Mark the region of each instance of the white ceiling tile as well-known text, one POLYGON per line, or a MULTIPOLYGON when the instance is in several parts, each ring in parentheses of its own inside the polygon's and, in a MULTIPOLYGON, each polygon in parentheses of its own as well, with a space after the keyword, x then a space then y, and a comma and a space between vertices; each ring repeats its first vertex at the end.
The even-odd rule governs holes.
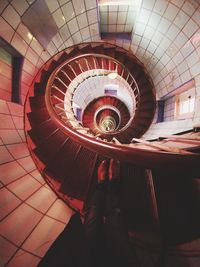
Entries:
POLYGON ((10 4, 4 11, 2 15, 3 18, 15 29, 16 29, 20 22, 20 17, 13 7, 10 4))
POLYGON ((80 14, 84 12, 85 12, 85 6, 84 1, 76 0, 72 0, 73 4, 73 6, 75 10, 76 15, 80 14))
POLYGON ((169 4, 164 14, 165 18, 169 19, 167 20, 173 21, 177 14, 178 14, 179 10, 176 6, 170 3, 169 4))
POLYGON ((117 22, 117 12, 111 12, 109 13, 108 14, 108 23, 111 24, 116 24, 117 22))
POLYGON ((141 40, 141 36, 140 36, 136 34, 134 34, 132 39, 132 43, 137 46, 139 46, 141 40))
POLYGON ((59 8, 59 4, 58 4, 57 0, 45 0, 46 3, 51 13, 52 13, 57 9, 59 8))
POLYGON ((118 14, 117 23, 120 24, 125 24, 126 23, 127 13, 128 12, 119 12, 118 14))
POLYGON ((73 34, 78 31, 79 27, 78 29, 78 26, 76 18, 72 19, 72 20, 68 22, 68 26, 71 34, 73 34))
POLYGON ((25 0, 13 0, 11 3, 13 7, 17 10, 17 12, 21 15, 27 10, 29 6, 25 0))
POLYGON ((73 18, 74 18, 75 14, 73 6, 71 2, 68 3, 61 7, 64 16, 66 20, 66 22, 67 22, 73 18))
POLYGON ((96 8, 97 4, 97 1, 95 0, 85 0, 86 9, 88 10, 94 8, 96 8))
POLYGON ((60 8, 52 14, 53 17, 55 21, 57 26, 59 27, 57 28, 61 28, 65 23, 65 18, 64 18, 60 8))
POLYGON ((187 23, 183 29, 184 34, 189 38, 199 29, 199 27, 191 18, 187 23))
POLYGON ((89 23, 90 24, 96 23, 98 21, 97 14, 97 10, 96 9, 92 9, 92 10, 87 11, 87 15, 89 23))
POLYGON ((10 25, 1 17, 0 18, 0 34, 6 41, 10 42, 11 39, 14 33, 14 31, 10 25))
POLYGON ((68 39, 70 37, 70 33, 67 25, 66 23, 59 31, 61 36, 64 41, 68 39))
POLYGON ((84 13, 78 16, 77 17, 78 24, 80 29, 84 28, 89 25, 88 24, 86 13, 84 13))
POLYGON ((176 25, 181 29, 183 28, 189 19, 189 16, 187 15, 182 11, 180 11, 177 15, 174 21, 175 25, 176 25))

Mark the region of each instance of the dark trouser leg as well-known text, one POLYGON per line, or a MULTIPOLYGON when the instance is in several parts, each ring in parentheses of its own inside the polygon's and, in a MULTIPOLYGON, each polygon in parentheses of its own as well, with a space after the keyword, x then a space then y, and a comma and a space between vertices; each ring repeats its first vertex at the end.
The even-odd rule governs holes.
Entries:
POLYGON ((130 247, 129 241, 128 232, 125 222, 123 219, 122 213, 120 208, 118 195, 116 191, 116 185, 111 185, 107 193, 106 202, 106 223, 105 227, 106 235, 106 248, 108 252, 109 264, 116 267, 119 266, 127 267, 136 266, 140 266, 136 255, 134 251, 130 247))
POLYGON ((105 185, 100 184, 102 185, 98 185, 96 190, 95 191, 86 208, 84 227, 87 244, 89 253, 89 257, 91 260, 91 264, 97 264, 92 266, 98 266, 102 253, 103 245, 102 246, 103 240, 103 219, 105 203, 105 185))

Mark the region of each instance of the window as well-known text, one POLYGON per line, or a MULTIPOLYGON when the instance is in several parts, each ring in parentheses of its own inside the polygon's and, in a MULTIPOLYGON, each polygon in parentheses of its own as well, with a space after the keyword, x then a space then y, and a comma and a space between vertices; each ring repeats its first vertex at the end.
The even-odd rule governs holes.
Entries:
POLYGON ((176 94, 175 107, 175 118, 178 119, 183 119, 192 117, 194 112, 195 102, 195 88, 192 88, 184 92, 177 95, 176 94))

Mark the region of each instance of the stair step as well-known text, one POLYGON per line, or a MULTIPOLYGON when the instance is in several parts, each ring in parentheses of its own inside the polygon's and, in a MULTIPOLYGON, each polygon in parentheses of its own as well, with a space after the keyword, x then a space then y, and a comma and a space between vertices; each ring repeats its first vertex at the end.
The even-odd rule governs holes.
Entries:
POLYGON ((34 152, 37 156, 43 163, 47 164, 61 148, 64 144, 68 138, 62 131, 59 130, 55 132, 42 142, 34 151, 34 152))
POLYGON ((33 110, 35 111, 27 114, 27 115, 29 119, 31 126, 34 127, 36 125, 40 124, 44 122, 50 118, 50 116, 46 108, 45 106, 45 108, 41 108, 38 110, 33 110))
POLYGON ((45 171, 48 174, 61 182, 65 180, 66 179, 70 179, 71 177, 70 175, 74 160, 75 160, 77 154, 81 147, 81 146, 70 139, 68 139, 66 143, 64 145, 51 161, 48 164, 45 169, 45 171))
POLYGON ((32 110, 37 109, 39 109, 45 106, 45 97, 42 95, 38 95, 40 96, 35 96, 29 97, 30 105, 32 110))
POLYGON ((91 180, 93 176, 93 172, 96 161, 97 155, 95 152, 90 151, 87 149, 83 147, 81 147, 78 154, 75 159, 72 166, 71 165, 69 176, 71 176, 71 178, 64 181, 63 182, 60 191, 74 198, 76 198, 84 201, 86 198, 88 190, 91 180))
POLYGON ((47 138, 57 130, 57 127, 54 122, 50 119, 43 123, 36 126, 28 132, 30 136, 36 144, 40 144, 47 138))

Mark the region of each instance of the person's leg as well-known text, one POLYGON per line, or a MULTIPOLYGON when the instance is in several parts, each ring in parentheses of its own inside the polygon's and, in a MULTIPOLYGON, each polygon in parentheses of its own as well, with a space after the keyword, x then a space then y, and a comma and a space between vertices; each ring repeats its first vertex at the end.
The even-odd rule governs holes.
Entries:
MULTIPOLYGON (((85 209, 85 214, 84 227, 85 235, 88 247, 89 255, 90 253, 91 264, 92 264, 96 261, 99 256, 101 252, 100 248, 101 248, 103 240, 103 232, 105 199, 106 189, 107 168, 107 163, 106 161, 102 161, 98 169, 98 184, 85 209)), ((97 265, 95 266, 98 266, 98 262, 97 265)))
POLYGON ((139 266, 137 257, 134 251, 132 251, 129 243, 128 230, 125 223, 120 206, 119 194, 118 190, 120 169, 119 162, 111 159, 109 170, 109 186, 107 191, 106 202, 106 222, 105 226, 106 234, 106 248, 109 255, 110 265, 115 266, 121 266, 125 267, 130 266, 139 266))

